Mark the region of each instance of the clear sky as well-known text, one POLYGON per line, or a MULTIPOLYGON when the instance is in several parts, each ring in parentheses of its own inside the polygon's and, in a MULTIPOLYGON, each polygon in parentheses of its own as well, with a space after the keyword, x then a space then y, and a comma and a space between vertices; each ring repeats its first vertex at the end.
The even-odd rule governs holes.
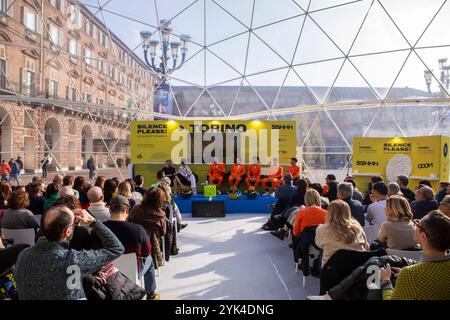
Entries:
MULTIPOLYGON (((450 34, 447 29, 450 16, 450 2, 446 3, 424 34, 419 38, 445 0, 365 0, 357 1, 341 0, 256 0, 253 11, 253 0, 156 0, 156 9, 154 0, 100 0, 100 5, 105 4, 103 14, 98 13, 97 18, 105 19, 107 26, 133 50, 140 44, 140 31, 145 30, 155 31, 159 18, 173 19, 172 25, 175 35, 190 34, 194 43, 190 45, 189 57, 200 51, 179 71, 172 75, 178 79, 202 86, 208 86, 237 78, 244 74, 252 85, 269 85, 280 86, 286 78, 285 86, 303 86, 299 76, 309 86, 366 86, 368 81, 373 87, 389 87, 395 81, 395 87, 409 87, 426 90, 424 78, 425 64, 439 76, 437 59, 450 56, 450 47, 427 48, 431 46, 450 45, 450 34), (368 11, 367 18, 357 37, 354 39, 368 11), (416 47, 416 53, 410 50, 411 46, 416 47), (249 37, 248 28, 254 29, 249 37), (289 65, 294 65, 293 70, 289 71, 289 65), (397 76, 403 65, 403 71, 397 76), (404 38, 397 27, 404 33, 404 38), (393 50, 398 52, 383 53, 393 50), (319 61, 336 58, 325 62, 319 61)), ((85 4, 98 7, 98 0, 80 0, 85 4)), ((230 85, 240 85, 240 79, 224 83, 230 85)), ((434 79, 432 89, 438 91, 437 83, 434 79)), ((141 55, 142 49, 138 48, 135 52, 141 55)), ((184 84, 181 80, 172 84, 184 84)), ((385 91, 380 89, 380 96, 385 91)))

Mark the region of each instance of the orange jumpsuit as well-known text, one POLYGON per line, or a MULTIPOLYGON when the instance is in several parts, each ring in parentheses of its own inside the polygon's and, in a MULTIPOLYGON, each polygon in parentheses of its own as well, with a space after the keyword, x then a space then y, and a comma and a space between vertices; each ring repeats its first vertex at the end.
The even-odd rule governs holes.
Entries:
POLYGON ((261 181, 262 187, 263 185, 264 190, 268 190, 267 184, 270 180, 271 182, 272 190, 276 190, 277 187, 279 182, 283 175, 283 168, 280 166, 278 166, 278 169, 273 173, 268 175, 267 178, 262 179, 261 181))
POLYGON ((246 169, 245 165, 241 164, 234 164, 232 167, 230 177, 229 175, 228 181, 229 179, 229 184, 231 188, 236 188, 239 184, 241 182, 242 178, 245 173, 246 169))
POLYGON ((247 184, 248 188, 252 188, 253 187, 256 189, 258 186, 260 182, 261 170, 262 166, 259 164, 250 164, 248 167, 247 179, 246 177, 245 183, 247 184), (253 180, 254 185, 252 185, 252 181, 250 180, 253 180))
POLYGON ((223 176, 226 172, 226 169, 224 165, 222 164, 220 164, 212 163, 208 174, 210 182, 211 183, 218 184, 216 185, 220 188, 223 182, 223 176), (217 165, 217 169, 216 167, 217 165))
MULTIPOLYGON (((296 182, 294 181, 299 178, 300 174, 300 167, 297 165, 293 165, 295 166, 290 166, 287 171, 291 174, 292 180, 292 181, 296 182)), ((278 186, 279 186, 284 184, 284 180, 278 180, 278 186)))

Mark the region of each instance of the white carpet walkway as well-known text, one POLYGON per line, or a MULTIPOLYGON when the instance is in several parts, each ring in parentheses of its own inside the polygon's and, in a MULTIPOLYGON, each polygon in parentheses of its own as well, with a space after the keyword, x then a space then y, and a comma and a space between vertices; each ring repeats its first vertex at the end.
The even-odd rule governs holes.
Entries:
POLYGON ((161 299, 168 300, 250 299, 277 300, 305 299, 307 295, 317 295, 319 291, 319 279, 311 277, 307 277, 306 288, 302 288, 302 279, 301 272, 295 275, 292 251, 288 246, 288 240, 281 241, 265 231, 260 230, 261 225, 267 220, 267 215, 253 215, 231 214, 224 218, 193 218, 187 215, 184 219, 190 225, 178 234, 180 253, 176 256, 171 256, 170 262, 160 269, 160 276, 156 278, 157 284, 157 290, 161 295, 161 299))

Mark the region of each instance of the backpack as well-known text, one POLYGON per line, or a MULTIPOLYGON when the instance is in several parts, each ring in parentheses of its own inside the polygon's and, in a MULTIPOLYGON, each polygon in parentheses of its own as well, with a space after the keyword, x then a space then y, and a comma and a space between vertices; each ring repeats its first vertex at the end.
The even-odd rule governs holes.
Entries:
POLYGON ((18 296, 17 289, 12 270, 9 270, 9 271, 0 276, 0 300, 18 300, 18 296))

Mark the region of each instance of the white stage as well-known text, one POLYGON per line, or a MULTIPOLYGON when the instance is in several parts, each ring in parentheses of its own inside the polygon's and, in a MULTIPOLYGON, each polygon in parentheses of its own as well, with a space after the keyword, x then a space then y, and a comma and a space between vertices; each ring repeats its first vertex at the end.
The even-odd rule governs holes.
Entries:
POLYGON ((157 290, 161 295, 162 300, 177 300, 240 299, 288 300, 305 299, 307 295, 319 295, 319 278, 307 277, 306 288, 302 288, 302 279, 301 272, 295 274, 292 250, 288 246, 288 240, 281 241, 267 232, 259 229, 266 220, 268 215, 257 215, 233 214, 223 218, 193 218, 189 216, 183 217, 190 225, 178 234, 180 253, 176 256, 171 256, 170 260, 160 271, 160 276, 156 278, 157 284, 157 290))

